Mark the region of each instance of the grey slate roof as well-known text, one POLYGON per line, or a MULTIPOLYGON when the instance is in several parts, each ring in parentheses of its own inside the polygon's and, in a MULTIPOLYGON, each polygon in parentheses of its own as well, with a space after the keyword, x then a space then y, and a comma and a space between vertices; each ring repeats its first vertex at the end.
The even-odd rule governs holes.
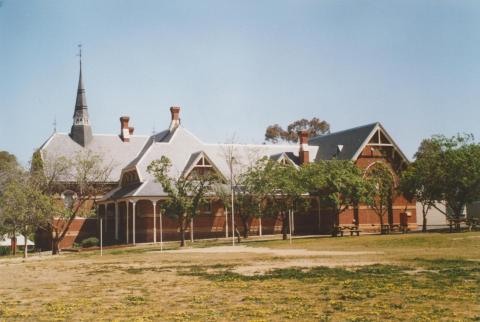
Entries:
POLYGON ((56 158, 62 156, 71 159, 79 152, 83 150, 88 149, 94 153, 102 156, 105 165, 112 165, 112 170, 110 177, 110 182, 118 182, 122 169, 132 160, 137 156, 147 142, 149 136, 142 136, 134 135, 130 137, 130 142, 123 142, 118 135, 109 135, 97 134, 93 135, 92 140, 85 148, 75 142, 68 134, 62 133, 54 133, 40 148, 42 158, 56 158))
MULTIPOLYGON (((286 153, 288 157, 294 160, 298 159, 298 153, 299 147, 297 144, 291 145, 260 145, 238 144, 210 144, 202 142, 187 130, 180 126, 166 136, 160 135, 163 140, 154 140, 150 137, 149 142, 134 161, 129 164, 129 169, 135 167, 142 183, 140 186, 136 186, 135 191, 129 190, 125 190, 123 194, 120 192, 121 188, 117 188, 118 192, 114 194, 114 198, 140 197, 143 196, 155 196, 160 197, 165 195, 161 186, 147 170, 148 165, 153 161, 159 159, 163 156, 168 157, 172 163, 170 176, 180 176, 200 153, 204 153, 207 157, 221 173, 227 179, 230 175, 230 171, 226 156, 228 150, 232 149, 236 160, 234 172, 239 173, 245 171, 248 167, 261 158, 286 153)), ((311 162, 316 152, 318 147, 311 147, 311 162)))
POLYGON ((352 160, 355 156, 366 140, 379 123, 375 123, 369 124, 329 134, 319 136, 312 138, 308 142, 310 146, 314 146, 319 147, 314 159, 315 161, 324 160, 329 160, 335 157, 340 160, 352 160), (336 157, 338 145, 344 145, 342 150, 336 157))

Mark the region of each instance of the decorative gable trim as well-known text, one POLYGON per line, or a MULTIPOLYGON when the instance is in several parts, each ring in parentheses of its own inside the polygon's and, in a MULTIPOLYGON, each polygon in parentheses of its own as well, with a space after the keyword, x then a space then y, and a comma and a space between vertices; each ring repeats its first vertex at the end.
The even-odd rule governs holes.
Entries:
POLYGON ((294 166, 294 167, 298 168, 298 164, 293 160, 289 157, 287 153, 283 152, 281 154, 276 161, 283 164, 287 164, 287 163, 294 166))
POLYGON ((200 151, 192 154, 189 161, 183 171, 182 174, 183 177, 188 177, 193 170, 197 167, 211 168, 214 171, 224 180, 226 181, 226 179, 222 172, 219 169, 212 161, 204 151, 200 151), (202 165, 197 165, 202 161, 202 165))
POLYGON ((366 138, 362 144, 353 156, 351 160, 356 161, 360 155, 367 145, 388 146, 392 146, 398 153, 406 163, 407 163, 411 162, 409 160, 398 146, 387 132, 380 123, 377 123, 375 127, 373 128, 371 132, 366 138), (390 143, 369 143, 376 134, 379 133, 383 134, 390 143))

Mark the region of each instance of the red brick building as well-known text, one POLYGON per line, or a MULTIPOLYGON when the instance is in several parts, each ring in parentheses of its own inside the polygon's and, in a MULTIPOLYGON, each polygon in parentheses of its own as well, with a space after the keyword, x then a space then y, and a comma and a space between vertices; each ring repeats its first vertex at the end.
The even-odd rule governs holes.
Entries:
MULTIPOLYGON (((212 168, 227 179, 230 175, 230 169, 225 155, 227 150, 235 154, 237 172, 243 171, 251 164, 264 156, 280 161, 287 161, 296 165, 330 159, 351 160, 361 168, 366 169, 379 162, 386 164, 397 182, 399 173, 409 161, 379 122, 313 138, 301 137, 300 145, 276 145, 212 144, 204 143, 187 130, 180 122, 180 107, 170 107, 171 118, 169 128, 150 136, 135 136, 128 117, 120 117, 120 134, 104 135, 93 134, 88 116, 84 85, 80 71, 80 76, 72 128, 70 134, 54 133, 40 149, 42 156, 69 156, 82 149, 89 149, 103 156, 106 163, 115 164, 109 181, 113 189, 98 201, 98 215, 104 218, 103 230, 106 241, 113 243, 129 243, 152 242, 179 238, 177 222, 159 211, 161 202, 167 198, 161 186, 146 170, 151 162, 165 156, 172 161, 172 176, 186 176, 197 168, 212 168)), ((231 224, 220 202, 213 198, 209 206, 193 221, 190 232, 196 238, 225 237, 231 224)), ((296 234, 322 234, 331 232, 333 221, 332 213, 314 200, 308 213, 296 214, 293 226, 296 234)), ((395 196, 384 222, 392 224, 408 223, 410 228, 416 228, 415 203, 410 204, 403 197, 395 196)), ((362 230, 379 230, 379 217, 369 208, 361 204, 357 209, 350 209, 340 215, 340 224, 358 224, 362 230)), ((271 234, 280 232, 282 221, 278 218, 252 219, 251 234, 271 234)), ((73 233, 61 246, 66 247, 80 238, 73 233)), ((75 227, 75 231, 83 231, 81 227, 75 227)))

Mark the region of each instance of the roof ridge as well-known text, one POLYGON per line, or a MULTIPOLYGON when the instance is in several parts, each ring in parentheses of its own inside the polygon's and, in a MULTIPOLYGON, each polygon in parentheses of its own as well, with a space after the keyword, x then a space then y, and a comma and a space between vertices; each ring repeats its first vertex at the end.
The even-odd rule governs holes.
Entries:
MULTIPOLYGON (((100 133, 94 133, 93 136, 113 136, 111 137, 119 136, 119 134, 100 133)), ((148 137, 146 138, 150 137, 150 135, 138 134, 134 135, 130 135, 130 137, 148 137)))

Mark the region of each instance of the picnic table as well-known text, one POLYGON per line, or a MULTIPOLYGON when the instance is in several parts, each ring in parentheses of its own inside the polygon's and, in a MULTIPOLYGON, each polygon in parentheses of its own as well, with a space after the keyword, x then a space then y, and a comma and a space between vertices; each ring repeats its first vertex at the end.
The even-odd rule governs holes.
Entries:
POLYGON ((461 223, 465 223, 468 221, 465 219, 459 218, 461 219, 449 219, 449 231, 450 233, 453 232, 453 227, 454 227, 459 229, 461 224, 461 223))
POLYGON ((332 233, 333 238, 334 237, 338 237, 339 234, 342 238, 343 237, 345 232, 350 232, 350 236, 353 236, 355 233, 358 237, 361 231, 358 226, 334 226, 332 233))
POLYGON ((385 225, 381 225, 381 234, 389 234, 391 232, 391 228, 390 225, 386 224, 388 225, 383 224, 385 225))

